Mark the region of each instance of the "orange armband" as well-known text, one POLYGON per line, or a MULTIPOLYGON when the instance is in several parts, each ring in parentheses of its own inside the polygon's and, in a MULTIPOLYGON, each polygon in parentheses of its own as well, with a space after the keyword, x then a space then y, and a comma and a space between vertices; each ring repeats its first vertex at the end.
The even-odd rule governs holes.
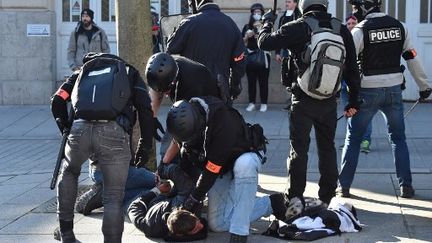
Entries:
POLYGON ((206 165, 206 169, 211 172, 217 174, 221 171, 222 166, 220 166, 211 162, 212 161, 208 161, 206 165))
POLYGON ((70 94, 66 91, 60 88, 55 94, 56 95, 60 97, 64 100, 66 101, 70 96, 70 94))

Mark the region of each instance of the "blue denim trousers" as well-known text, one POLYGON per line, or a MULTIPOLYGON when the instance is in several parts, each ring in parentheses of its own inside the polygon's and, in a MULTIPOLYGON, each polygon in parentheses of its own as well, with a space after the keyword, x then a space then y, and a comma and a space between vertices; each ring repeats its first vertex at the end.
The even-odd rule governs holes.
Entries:
POLYGON ((388 134, 392 149, 397 177, 399 182, 399 186, 411 186, 412 182, 409 153, 406 142, 402 95, 402 91, 399 84, 395 86, 382 88, 361 88, 359 95, 363 102, 358 113, 353 117, 348 119, 348 127, 345 140, 345 145, 342 152, 341 167, 341 171, 339 177, 339 182, 342 188, 350 188, 353 181, 358 161, 361 140, 366 129, 373 117, 379 110, 383 113, 388 129, 388 134))
POLYGON ((241 155, 236 161, 232 172, 225 174, 222 178, 218 178, 208 193, 208 222, 211 230, 217 232, 228 231, 235 234, 242 235, 249 235, 249 231, 250 223, 264 216, 269 216, 272 212, 270 200, 268 196, 258 198, 256 196, 258 181, 258 173, 261 167, 261 161, 255 153, 248 152, 241 155))
POLYGON ((57 192, 57 199, 58 203, 57 210, 59 220, 72 221, 74 217, 74 206, 77 194, 78 178, 80 174, 82 165, 90 156, 98 161, 101 171, 105 178, 104 183, 103 197, 104 211, 102 229, 105 242, 121 242, 122 233, 124 228, 124 219, 122 205, 129 164, 131 157, 129 142, 129 135, 115 121, 105 122, 89 122, 81 120, 76 120, 73 124, 65 150, 65 160, 63 161, 58 183, 57 192))
MULTIPOLYGON (((349 97, 348 96, 348 89, 346 84, 344 80, 342 83, 342 86, 340 94, 341 104, 343 108, 348 104, 349 97)), ((372 119, 370 123, 369 123, 365 132, 363 135, 362 141, 367 140, 371 145, 372 125, 372 119)))
MULTIPOLYGON (((130 166, 128 172, 127 180, 125 187, 125 193, 123 201, 123 208, 127 209, 128 205, 135 199, 143 193, 151 189, 156 186, 156 177, 154 173, 150 171, 145 168, 138 168, 130 166)), ((100 169, 92 165, 89 176, 96 183, 102 183, 103 179, 103 175, 100 169)))

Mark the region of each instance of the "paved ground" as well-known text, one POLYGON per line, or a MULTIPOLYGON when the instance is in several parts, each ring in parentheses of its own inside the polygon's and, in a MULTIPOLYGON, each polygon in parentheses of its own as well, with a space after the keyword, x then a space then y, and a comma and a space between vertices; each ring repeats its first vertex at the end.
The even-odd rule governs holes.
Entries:
MULTIPOLYGON (((372 152, 368 154, 361 154, 358 172, 351 192, 356 196, 351 201, 358 209, 360 222, 369 225, 361 232, 326 238, 321 242, 427 242, 432 240, 432 130, 431 122, 432 104, 420 104, 410 115, 406 121, 407 142, 410 149, 414 183, 417 197, 409 200, 398 197, 399 191, 396 180, 391 152, 387 141, 386 130, 382 116, 378 113, 373 122, 373 131, 372 152)), ((49 190, 49 182, 59 145, 59 137, 48 106, 0 106, 0 242, 55 242, 50 235, 57 224, 52 202, 56 192, 49 190)), ((260 194, 284 190, 286 181, 286 161, 288 146, 288 126, 287 113, 282 111, 280 105, 273 105, 267 113, 254 112, 245 114, 245 118, 250 122, 262 124, 270 141, 268 162, 260 175, 260 194)), ((76 214, 75 221, 75 230, 78 239, 84 242, 102 242, 101 225, 101 213, 86 217, 76 214)), ((312 141, 310 151, 307 196, 316 196, 318 178, 315 139, 311 135, 312 141)), ((252 225, 253 236, 249 237, 251 242, 277 242, 277 240, 260 236, 268 224, 270 219, 263 219, 252 225)), ((157 242, 157 239, 147 239, 129 223, 125 223, 124 242, 157 242)), ((206 242, 227 242, 229 234, 211 233, 206 242)), ((345 121, 340 121, 336 138, 336 146, 342 145, 345 132, 345 121)), ((81 178, 81 184, 89 184, 85 166, 81 178)), ((237 106, 243 111, 245 106, 237 106)), ((161 114, 166 114, 166 106, 161 114)), ((407 108, 413 104, 406 104, 407 108)))

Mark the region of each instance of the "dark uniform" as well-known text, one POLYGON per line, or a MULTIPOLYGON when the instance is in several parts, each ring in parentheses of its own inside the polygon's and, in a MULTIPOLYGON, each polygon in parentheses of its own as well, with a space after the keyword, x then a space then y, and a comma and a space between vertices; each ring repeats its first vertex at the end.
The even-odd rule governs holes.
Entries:
MULTIPOLYGON (((76 115, 73 124, 67 124, 68 118, 67 103, 71 101, 71 94, 79 74, 75 73, 65 81, 52 98, 52 112, 61 130, 72 125, 65 151, 65 157, 60 174, 58 184, 58 215, 62 240, 74 238, 72 229, 74 214, 74 206, 77 193, 78 179, 81 170, 81 166, 90 156, 98 161, 104 178, 104 185, 103 196, 104 212, 102 230, 104 234, 105 242, 121 242, 124 222, 122 206, 126 181, 128 174, 129 163, 131 159, 130 136, 135 119, 135 108, 138 112, 138 118, 140 123, 141 137, 137 151, 140 156, 147 157, 152 144, 153 124, 153 115, 150 104, 150 100, 144 83, 137 70, 131 66, 127 66, 129 80, 133 87, 131 98, 123 112, 115 121, 108 120, 92 121, 80 119, 76 115)), ((108 54, 90 54, 84 58, 84 63, 100 56, 119 59, 118 57, 108 54)))
POLYGON ((218 85, 224 100, 229 101, 232 96, 238 96, 241 78, 244 74, 245 70, 244 54, 245 48, 241 34, 235 22, 229 17, 221 12, 217 4, 211 3, 207 3, 198 8, 199 13, 190 16, 181 21, 177 29, 169 39, 167 43, 167 52, 181 55, 203 64, 210 70, 214 79, 218 80, 218 85))
MULTIPOLYGON (((296 83, 292 90, 292 102, 290 120, 290 137, 291 149, 288 163, 290 182, 288 193, 289 198, 298 197, 302 198, 306 184, 306 176, 309 146, 310 140, 309 135, 312 127, 314 127, 316 135, 318 152, 318 164, 321 176, 319 182, 319 198, 324 202, 329 203, 335 192, 337 185, 338 172, 337 165, 336 152, 334 142, 337 119, 337 108, 336 97, 333 96, 329 98, 321 100, 312 98, 304 93, 296 83)), ((321 25, 330 28, 331 15, 320 9, 318 11, 309 11, 304 13, 304 17, 292 22, 287 23, 274 33, 271 33, 272 23, 265 24, 263 29, 260 33, 258 43, 261 49, 268 50, 289 49, 298 58, 305 51, 306 43, 311 42, 311 30, 304 20, 305 17, 310 17, 318 19, 321 25)), ((355 49, 351 34, 345 26, 342 26, 340 33, 345 44, 346 52, 346 57, 343 75, 350 89, 349 107, 357 107, 358 88, 360 79, 358 68, 356 61, 355 49)), ((301 77, 307 68, 306 64, 297 58, 296 63, 299 68, 299 76, 301 77)))
POLYGON ((364 101, 358 114, 352 118, 348 119, 348 125, 345 146, 342 153, 342 165, 339 180, 343 196, 349 196, 349 189, 353 181, 358 161, 360 143, 366 127, 378 110, 381 110, 386 118, 389 135, 395 161, 397 175, 402 197, 412 197, 414 193, 411 174, 409 152, 406 142, 403 112, 402 91, 403 77, 400 60, 401 56, 407 61, 407 65, 415 80, 420 90, 420 99, 426 99, 430 94, 430 88, 427 77, 409 37, 406 29, 401 22, 392 17, 380 12, 379 7, 382 1, 373 1, 369 0, 368 3, 373 2, 377 4, 366 17, 364 21, 360 22, 352 31, 354 41, 361 68, 362 76, 361 87, 359 95, 364 101))
POLYGON ((220 95, 216 79, 214 79, 207 67, 202 64, 181 56, 173 56, 178 66, 178 74, 176 78, 176 82, 175 87, 170 90, 170 97, 173 102, 184 99, 187 100, 191 99, 192 97, 203 96, 211 96, 215 97, 220 98, 220 95))

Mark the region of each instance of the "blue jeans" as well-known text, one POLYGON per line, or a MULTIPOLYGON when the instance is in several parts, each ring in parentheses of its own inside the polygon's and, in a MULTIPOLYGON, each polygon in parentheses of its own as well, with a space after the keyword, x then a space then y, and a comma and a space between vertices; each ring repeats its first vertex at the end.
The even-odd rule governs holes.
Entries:
MULTIPOLYGON (((342 107, 344 108, 348 103, 348 92, 346 83, 343 81, 340 95, 342 107)), ((372 119, 370 123, 369 123, 365 132, 363 135, 362 140, 366 140, 370 143, 369 144, 371 143, 372 125, 372 119)))
POLYGON ((249 235, 250 222, 254 221, 264 216, 269 216, 272 212, 270 200, 268 196, 259 198, 256 196, 258 180, 258 173, 261 167, 261 161, 255 153, 248 152, 241 155, 236 161, 232 172, 225 174, 222 178, 218 178, 208 193, 208 221, 210 229, 215 232, 228 231, 235 234, 242 235, 249 235), (233 172, 234 178, 232 176, 233 172))
POLYGON ((341 171, 339 177, 339 181, 342 188, 350 188, 352 183, 358 162, 360 144, 368 123, 369 123, 378 110, 382 111, 388 127, 388 134, 392 149, 397 177, 399 182, 399 186, 411 186, 412 182, 409 153, 406 142, 403 110, 402 93, 400 85, 382 88, 362 88, 359 95, 364 101, 360 108, 360 111, 353 117, 348 119, 348 127, 345 141, 345 145, 342 154, 341 171))
MULTIPOLYGON (((138 168, 129 166, 128 174, 126 183, 125 188, 125 193, 123 201, 123 207, 127 207, 130 203, 132 201, 137 197, 143 193, 151 189, 156 186, 156 181, 154 173, 144 168, 138 168)), ((103 179, 102 172, 94 166, 92 166, 89 175, 92 180, 96 183, 102 183, 103 179)))

